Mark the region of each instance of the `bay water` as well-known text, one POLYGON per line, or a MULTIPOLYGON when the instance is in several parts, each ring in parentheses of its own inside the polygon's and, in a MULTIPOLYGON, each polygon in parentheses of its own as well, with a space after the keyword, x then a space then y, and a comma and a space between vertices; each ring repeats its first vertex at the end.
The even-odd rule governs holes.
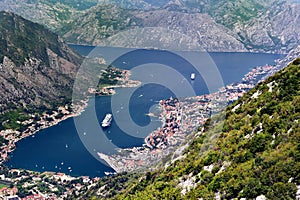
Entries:
MULTIPOLYGON (((70 118, 56 125, 40 131, 33 136, 24 139, 18 142, 16 150, 10 154, 10 158, 4 165, 13 168, 20 168, 42 172, 47 171, 61 172, 75 176, 103 177, 105 172, 113 172, 113 169, 100 162, 87 150, 79 136, 78 130, 75 127, 73 118, 70 118)), ((268 64, 270 65, 274 64, 274 60, 284 57, 284 55, 256 53, 222 53, 214 52, 209 54, 213 61, 216 65, 223 79, 224 85, 240 81, 244 74, 248 73, 254 67, 268 64)), ((194 72, 184 58, 176 56, 171 52, 154 50, 133 50, 133 54, 122 55, 121 52, 125 49, 119 48, 102 47, 100 52, 104 58, 114 55, 121 55, 119 59, 115 60, 112 64, 117 67, 124 69, 130 69, 135 66, 152 63, 157 63, 174 67, 181 74, 188 80, 191 72, 194 72)), ((141 85, 135 90, 130 98, 129 106, 129 110, 132 121, 140 126, 145 126, 151 122, 153 124, 152 129, 147 130, 148 134, 155 129, 159 127, 161 123, 158 118, 148 116, 149 111, 159 100, 168 98, 171 96, 175 97, 173 91, 157 83, 141 85)), ((104 131, 108 139, 118 147, 125 148, 143 145, 143 139, 126 134, 113 119, 111 126, 104 131)), ((99 123, 104 118, 105 114, 112 112, 111 103, 112 97, 108 96, 99 96, 94 99, 94 102, 90 102, 86 110, 81 115, 76 117, 79 120, 87 120, 87 110, 95 108, 99 123)), ((201 74, 197 74, 196 79, 192 84, 194 90, 197 95, 205 94, 209 92, 204 80, 201 78, 201 74)), ((82 55, 87 56, 95 48, 90 46, 69 45, 82 55)), ((116 93, 126 93, 127 88, 119 88, 116 93)), ((193 56, 198 56, 196 52, 184 52, 183 54, 190 54, 193 56)), ((133 74, 131 79, 139 79, 139 74, 133 74)), ((169 74, 163 74, 167 78, 169 74)))

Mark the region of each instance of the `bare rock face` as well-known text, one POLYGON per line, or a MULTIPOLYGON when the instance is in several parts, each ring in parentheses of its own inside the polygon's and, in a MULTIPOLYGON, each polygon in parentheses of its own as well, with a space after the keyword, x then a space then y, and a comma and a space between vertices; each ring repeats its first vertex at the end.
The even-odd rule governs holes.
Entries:
POLYGON ((136 48, 152 47, 167 48, 181 42, 192 39, 191 46, 185 45, 189 49, 193 49, 193 43, 197 42, 201 49, 212 51, 247 51, 242 43, 236 39, 237 35, 229 29, 215 22, 209 15, 198 13, 189 14, 182 12, 172 11, 165 9, 147 11, 141 10, 125 10, 116 6, 111 5, 107 7, 101 6, 95 7, 75 20, 72 25, 73 28, 64 33, 62 32, 64 38, 71 42, 86 44, 100 45, 104 43, 107 45, 127 47, 138 47, 136 48), (126 36, 122 35, 127 39, 117 39, 117 35, 130 30, 126 36), (179 33, 173 37, 166 32, 160 30, 165 29, 179 33), (150 28, 153 30, 151 34, 145 34, 145 30, 150 28), (160 44, 154 44, 160 41, 160 44), (149 43, 153 45, 148 46, 149 43), (108 41, 112 41, 110 44, 108 41))
MULTIPOLYGON (((59 1, 45 0, 41 1, 35 0, 28 1, 24 0, 4 0, 0 2, 0 9, 13 11, 32 21, 40 23, 59 34, 68 42, 93 45, 101 44, 103 40, 115 35, 134 28, 146 28, 150 26, 165 28, 169 28, 187 35, 193 40, 199 42, 199 46, 209 51, 244 51, 278 53, 287 53, 298 45, 300 41, 299 31, 299 2, 290 0, 286 1, 282 0, 220 0, 216 1, 206 0, 100 0, 89 0, 85 1, 75 0, 65 0, 59 1)), ((120 41, 119 46, 130 47, 129 42, 120 41)), ((156 34, 152 38, 162 36, 164 41, 168 35, 156 34)), ((182 41, 182 37, 180 37, 175 42, 182 41)), ((163 46, 171 46, 168 42, 163 46)), ((140 40, 135 43, 141 43, 140 40)))
POLYGON ((20 107, 30 111, 35 109, 46 108, 50 109, 60 104, 69 102, 71 98, 73 82, 77 71, 83 58, 71 50, 56 34, 50 32, 40 25, 28 21, 14 14, 6 12, 0 12, 0 41, 1 45, 0 50, 0 96, 1 112, 20 107))
MULTIPOLYGON (((299 3, 295 3, 278 0, 268 0, 260 1, 256 0, 246 1, 225 1, 221 0, 215 3, 206 0, 198 1, 193 0, 177 1, 166 1, 164 5, 150 4, 144 1, 135 2, 111 0, 107 0, 100 3, 115 3, 115 6, 109 5, 99 5, 88 10, 72 22, 70 28, 64 28, 57 31, 68 41, 76 43, 99 45, 103 43, 103 40, 122 32, 136 28, 141 28, 156 27, 169 29, 187 35, 191 39, 198 42, 201 47, 209 51, 243 51, 277 53, 287 53, 298 45, 300 40, 299 33, 300 27, 298 10, 300 6, 299 3), (129 10, 133 8, 139 10, 129 10)), ((121 40, 117 44, 115 38, 110 40, 114 40, 114 44, 118 46, 131 47, 134 42, 129 35, 128 42, 121 40)), ((161 37, 163 41, 169 36, 161 34, 153 34, 151 39, 157 37, 161 37)), ((179 37, 174 42, 182 41, 183 37, 179 37)), ((135 43, 140 44, 141 40, 136 38, 135 43)), ((171 46, 168 42, 162 46, 171 46)))
POLYGON ((294 3, 282 3, 280 4, 276 4, 270 8, 267 12, 260 16, 259 19, 255 19, 251 20, 248 24, 240 24, 235 26, 235 31, 239 34, 241 39, 247 48, 252 51, 260 51, 269 52, 286 53, 297 47, 300 43, 300 13, 299 15, 300 4, 294 3))
MULTIPOLYGON (((143 23, 144 27, 164 27, 170 30, 176 31, 181 34, 196 41, 202 49, 209 51, 246 51, 242 43, 236 39, 234 32, 227 28, 217 23, 207 14, 195 13, 190 14, 181 12, 173 11, 169 11, 165 9, 161 10, 144 12, 137 13, 136 16, 143 19, 143 23)), ((183 36, 169 42, 176 43, 184 39, 184 36, 183 36)), ((167 37, 167 36, 162 36, 162 38, 167 37)))

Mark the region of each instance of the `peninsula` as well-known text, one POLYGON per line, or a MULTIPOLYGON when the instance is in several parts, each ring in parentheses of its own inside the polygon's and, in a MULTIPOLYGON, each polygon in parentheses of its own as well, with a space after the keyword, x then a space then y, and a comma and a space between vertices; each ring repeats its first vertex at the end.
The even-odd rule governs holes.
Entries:
POLYGON ((160 118, 162 121, 162 126, 148 135, 145 139, 142 147, 127 148, 118 150, 118 153, 111 155, 106 155, 100 152, 98 152, 99 157, 104 160, 118 173, 133 171, 139 169, 146 169, 156 164, 169 155, 173 153, 177 148, 183 144, 189 134, 200 131, 196 134, 201 134, 203 125, 211 116, 220 112, 229 104, 234 102, 255 86, 262 78, 279 70, 278 66, 273 66, 267 65, 265 66, 258 66, 245 75, 241 82, 230 84, 223 88, 220 88, 218 92, 201 96, 192 97, 181 99, 173 98, 162 100, 159 103, 161 110, 160 118))

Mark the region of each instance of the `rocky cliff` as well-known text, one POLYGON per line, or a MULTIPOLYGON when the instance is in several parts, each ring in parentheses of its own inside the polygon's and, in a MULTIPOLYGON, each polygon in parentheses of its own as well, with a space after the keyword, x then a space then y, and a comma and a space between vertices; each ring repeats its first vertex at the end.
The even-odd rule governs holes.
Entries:
POLYGON ((7 12, 0 12, 0 86, 0 95, 1 113, 13 109, 20 107, 27 111, 31 111, 35 109, 48 108, 70 101, 73 81, 77 70, 81 63, 82 59, 79 55, 72 50, 55 34, 49 31, 42 26, 28 21, 17 15, 7 12))
POLYGON ((234 31, 239 35, 239 39, 245 46, 245 47, 251 51, 275 52, 282 53, 286 53, 297 47, 300 43, 300 36, 299 32, 300 28, 300 14, 299 16, 300 3, 279 2, 281 3, 275 3, 268 9, 264 12, 260 14, 257 18, 253 18, 246 23, 238 22, 234 24, 234 31))

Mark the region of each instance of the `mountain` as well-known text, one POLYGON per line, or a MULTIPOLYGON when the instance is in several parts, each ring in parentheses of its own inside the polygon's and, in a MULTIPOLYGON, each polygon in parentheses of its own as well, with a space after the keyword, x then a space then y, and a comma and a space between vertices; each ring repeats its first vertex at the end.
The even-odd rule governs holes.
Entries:
POLYGON ((257 51, 270 52, 287 53, 299 45, 300 41, 300 36, 297 30, 300 30, 300 18, 298 12, 300 5, 298 2, 278 0, 251 0, 247 1, 241 0, 229 0, 231 1, 221 0, 216 1, 206 0, 199 1, 193 0, 182 0, 184 6, 189 9, 189 12, 194 12, 207 13, 218 23, 223 25, 231 30, 238 35, 236 38, 243 43, 246 48, 250 51, 257 51))
MULTIPOLYGON (((84 14, 78 15, 75 20, 58 31, 66 40, 75 43, 91 44, 96 45, 104 39, 120 32, 138 27, 142 28, 149 27, 159 27, 177 31, 183 34, 187 34, 193 40, 199 42, 200 46, 209 51, 240 51, 286 53, 296 47, 300 42, 300 36, 297 30, 300 30, 300 18, 298 12, 300 4, 278 0, 270 0, 261 1, 255 0, 247 1, 239 0, 225 1, 221 0, 217 1, 203 1, 187 0, 185 1, 166 1, 164 5, 161 4, 145 5, 145 1, 137 1, 142 5, 137 5, 137 3, 124 1, 102 1, 103 5, 87 10, 84 14), (122 28, 117 25, 111 27, 112 23, 119 23, 122 28), (107 10, 112 10, 113 14, 109 16, 107 10), (113 8, 108 2, 113 3, 113 8), (104 20, 99 15, 101 12, 104 20), (120 16, 120 10, 122 10, 122 14, 120 16), (104 22, 99 23, 99 20, 104 22), (92 27, 88 29, 85 27, 92 27)), ((165 34, 159 35, 155 33, 152 37, 161 37, 166 38, 170 36, 165 34)), ((131 46, 123 43, 125 41, 120 40, 118 46, 131 46)))
POLYGON ((84 44, 96 44, 102 39, 106 38, 115 34, 130 27, 137 27, 142 25, 141 20, 137 18, 130 12, 115 5, 99 5, 92 8, 80 15, 72 22, 66 25, 60 30, 58 31, 68 42, 84 44))
POLYGON ((40 1, 36 0, 27 0, 27 2, 32 4, 36 4, 40 2, 42 2, 46 3, 50 5, 55 5, 60 4, 65 5, 72 8, 79 10, 84 10, 92 7, 96 5, 100 1, 96 0, 58 0, 60 1, 54 0, 44 0, 40 1))
POLYGON ((234 32, 238 34, 240 39, 247 49, 251 50, 260 49, 266 52, 273 52, 286 53, 297 47, 300 43, 300 35, 298 30, 300 29, 300 16, 298 11, 300 8, 300 3, 279 2, 281 3, 275 3, 265 12, 257 17, 250 20, 246 23, 241 23, 241 22, 233 24, 234 28, 234 32))
POLYGON ((0 3, 0 11, 8 11, 13 12, 29 20, 37 23, 42 24, 52 31, 60 27, 74 19, 77 14, 91 7, 96 5, 98 1, 96 0, 84 0, 86 1, 78 0, 59 0, 61 1, 53 0, 16 0, 18 1, 10 0, 2 0, 0 3))
POLYGON ((22 111, 31 112, 40 110, 51 109, 59 105, 70 103, 73 83, 77 70, 82 62, 82 58, 65 44, 60 37, 44 28, 43 26, 29 21, 19 16, 9 12, 1 12, 0 13, 0 95, 1 96, 0 103, 1 107, 0 112, 2 114, 20 107, 22 111))
POLYGON ((161 1, 153 0, 130 0, 132 1, 126 0, 99 0, 99 4, 105 5, 114 4, 112 5, 117 5, 122 8, 127 9, 132 9, 147 10, 151 10, 158 9, 163 7, 171 1, 169 0, 159 0, 161 1))
POLYGON ((259 84, 237 101, 227 107, 225 123, 223 125, 218 115, 214 116, 209 123, 205 123, 203 132, 195 133, 182 154, 174 159, 168 161, 145 173, 126 173, 105 177, 95 186, 86 192, 82 198, 94 197, 103 198, 113 197, 113 199, 230 199, 238 198, 255 199, 296 199, 296 193, 300 194, 300 128, 299 124, 300 114, 300 58, 297 58, 288 66, 259 84), (220 137, 210 137, 217 133, 220 137), (212 144, 213 148, 206 148, 212 144))
MULTIPOLYGON (((87 1, 73 0, 44 0, 40 1, 34 0, 4 0, 0 2, 0 10, 8 10, 17 13, 25 18, 42 24, 57 33, 69 42, 76 43, 96 45, 100 41, 112 35, 138 27, 147 27, 154 24, 158 24, 162 28, 178 31, 182 31, 182 34, 187 34, 193 40, 200 42, 200 46, 210 51, 243 51, 260 52, 287 53, 294 48, 300 43, 300 36, 298 31, 300 27, 298 9, 299 11, 300 4, 295 1, 273 0, 251 0, 247 1, 243 0, 165 0, 161 1, 147 0, 136 0, 132 1, 124 0, 91 0, 87 1), (108 13, 111 8, 112 14, 108 13), (155 15, 150 15, 151 11, 155 15)), ((152 37, 160 37, 167 38, 169 35, 156 33, 152 37)), ((117 46, 125 46, 122 43, 117 46)))
MULTIPOLYGON (((115 5, 99 5, 90 9, 75 20, 62 28, 59 32, 68 42, 75 43, 99 45, 105 44, 106 45, 128 47, 136 47, 140 48, 147 47, 151 47, 168 48, 174 44, 183 43, 188 40, 193 41, 191 44, 196 43, 202 48, 211 51, 246 51, 242 43, 235 38, 235 33, 223 26, 216 23, 209 15, 198 13, 189 14, 182 12, 165 10, 167 9, 146 11, 140 10, 127 10, 115 5), (159 40, 162 44, 156 44, 159 40), (171 36, 173 32, 176 36, 171 36), (150 28, 151 31, 147 33, 150 28), (125 36, 126 40, 123 39, 125 36)), ((192 49, 192 46, 185 45, 192 49)))

